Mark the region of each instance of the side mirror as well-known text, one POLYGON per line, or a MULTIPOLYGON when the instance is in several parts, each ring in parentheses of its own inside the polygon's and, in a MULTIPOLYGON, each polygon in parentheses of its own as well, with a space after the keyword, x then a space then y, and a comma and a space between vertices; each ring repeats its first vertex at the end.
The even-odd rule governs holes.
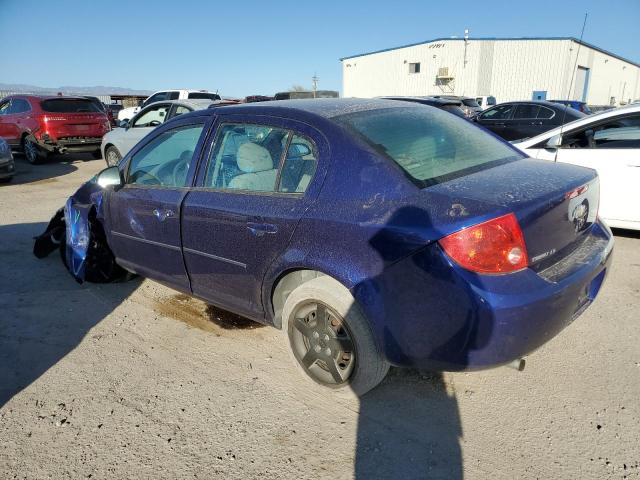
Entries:
POLYGON ((118 125, 121 128, 125 128, 126 130, 129 126, 129 121, 127 120, 121 120, 118 125))
POLYGON ((301 143, 292 143, 289 147, 289 151, 291 156, 300 157, 307 156, 305 155, 310 155, 312 153, 310 148, 305 144, 301 143))
POLYGON ((554 150, 559 148, 562 144, 562 135, 561 137, 560 133, 549 138, 546 144, 545 143, 545 148, 554 150))
POLYGON ((120 172, 117 166, 113 166, 105 169, 98 173, 96 179, 97 183, 100 187, 104 188, 108 186, 122 186, 123 182, 121 177, 120 172))

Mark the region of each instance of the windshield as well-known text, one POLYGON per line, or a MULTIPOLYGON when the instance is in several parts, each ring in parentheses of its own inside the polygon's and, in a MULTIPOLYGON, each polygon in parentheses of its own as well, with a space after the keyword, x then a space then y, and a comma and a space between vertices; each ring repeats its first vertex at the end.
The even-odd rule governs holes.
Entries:
POLYGON ((79 113, 102 112, 95 103, 90 100, 74 99, 51 99, 42 101, 41 106, 43 110, 47 112, 64 113, 79 113))
POLYGON ((417 186, 422 187, 428 186, 524 157, 514 149, 471 123, 441 110, 416 106, 371 110, 338 116, 332 119, 356 134, 377 151, 387 156, 400 166, 417 186))

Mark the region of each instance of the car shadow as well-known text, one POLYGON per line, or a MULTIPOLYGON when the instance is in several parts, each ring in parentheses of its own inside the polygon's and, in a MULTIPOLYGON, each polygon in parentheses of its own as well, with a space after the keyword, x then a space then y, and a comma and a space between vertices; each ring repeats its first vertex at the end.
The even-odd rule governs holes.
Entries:
POLYGON ((32 253, 34 236, 43 232, 47 223, 27 223, 0 226, 0 262, 2 274, 0 278, 0 309, 4 312, 0 316, 0 408, 13 397, 38 379, 82 342, 89 331, 124 301, 140 285, 140 280, 110 284, 84 284, 79 286, 66 270, 57 252, 44 259, 38 260, 32 253))
POLYGON ((78 169, 72 162, 78 159, 68 156, 55 156, 44 163, 35 165, 30 164, 22 154, 14 154, 15 168, 15 175, 10 182, 2 185, 7 186, 25 184, 38 182, 43 183, 55 181, 55 177, 60 177, 72 173, 78 169))
MULTIPOLYGON (((417 479, 432 478, 454 480, 463 478, 463 467, 461 443, 462 429, 457 400, 452 388, 448 388, 442 373, 421 371, 415 368, 392 368, 383 382, 377 387, 360 397, 354 477, 358 479, 382 478, 417 479)), ((481 332, 470 304, 461 298, 454 310, 438 296, 448 284, 452 287, 454 282, 449 268, 430 265, 429 254, 408 256, 401 261, 406 263, 396 274, 385 273, 385 279, 380 276, 367 279, 357 286, 376 292, 384 285, 395 285, 404 291, 403 301, 417 305, 432 304, 432 312, 424 311, 416 312, 417 318, 390 327, 397 312, 388 300, 384 307, 386 322, 383 331, 383 347, 408 365, 414 365, 414 359, 407 349, 415 349, 413 355, 425 360, 433 360, 434 369, 439 361, 455 363, 455 370, 464 369, 469 363, 469 352, 482 348, 492 333, 488 328, 481 332), (427 291, 433 277, 437 277, 439 293, 427 291), (415 322, 419 322, 423 325, 415 329, 415 322), (434 319, 429 319, 429 315, 440 315, 434 319), (447 317, 447 323, 439 321, 447 317)), ((396 246, 409 240, 404 236, 408 226, 419 225, 434 231, 430 212, 418 207, 403 207, 394 213, 369 240, 369 244, 378 254, 381 264, 397 262, 396 246)), ((380 266, 378 271, 386 271, 380 266)))

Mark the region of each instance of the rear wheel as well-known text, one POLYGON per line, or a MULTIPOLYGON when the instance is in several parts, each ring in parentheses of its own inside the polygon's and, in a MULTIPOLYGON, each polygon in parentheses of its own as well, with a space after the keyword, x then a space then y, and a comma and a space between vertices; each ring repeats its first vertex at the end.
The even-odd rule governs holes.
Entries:
POLYGON ((287 336, 292 354, 298 367, 307 377, 324 386, 335 389, 350 389, 358 395, 362 395, 379 384, 388 372, 389 366, 375 343, 370 327, 348 289, 330 277, 322 276, 309 281, 296 288, 288 297, 283 308, 283 329, 287 336))
POLYGON ((117 166, 122 157, 118 149, 114 146, 109 146, 105 151, 105 160, 108 166, 117 166))
POLYGON ((44 154, 34 141, 29 138, 30 137, 25 137, 22 142, 22 146, 25 157, 29 163, 33 164, 37 164, 42 162, 46 158, 46 154, 44 154))

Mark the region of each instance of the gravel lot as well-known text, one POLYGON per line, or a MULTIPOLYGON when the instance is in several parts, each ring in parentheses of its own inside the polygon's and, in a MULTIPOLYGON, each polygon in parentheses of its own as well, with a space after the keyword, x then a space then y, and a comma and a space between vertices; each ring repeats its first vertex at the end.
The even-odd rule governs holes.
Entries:
POLYGON ((557 338, 530 356, 524 373, 505 368, 470 374, 439 374, 393 369, 383 384, 362 399, 333 396, 310 385, 295 372, 279 332, 210 307, 150 281, 137 280, 114 285, 78 285, 65 270, 57 254, 38 261, 31 253, 33 236, 42 232, 55 209, 84 181, 105 166, 103 161, 84 161, 80 156, 33 167, 17 157, 18 174, 10 185, 0 185, 0 478, 238 478, 320 478, 565 479, 640 478, 640 235, 618 231, 613 269, 595 304, 557 338))

